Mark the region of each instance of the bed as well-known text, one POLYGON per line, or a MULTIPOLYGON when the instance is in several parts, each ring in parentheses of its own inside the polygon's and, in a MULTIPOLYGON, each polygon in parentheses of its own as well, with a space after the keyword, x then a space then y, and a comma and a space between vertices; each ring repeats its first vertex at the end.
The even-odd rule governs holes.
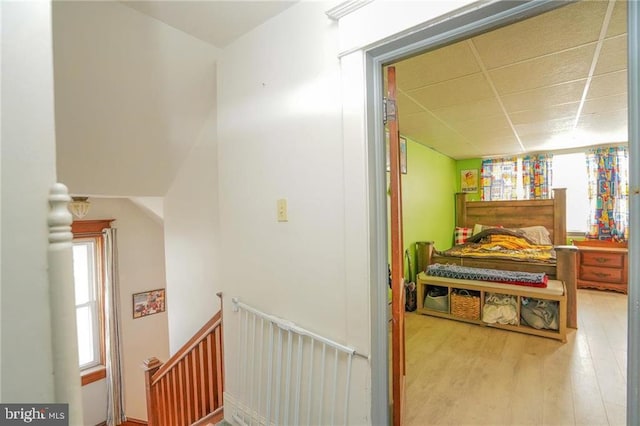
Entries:
POLYGON ((555 254, 555 259, 541 260, 533 260, 480 257, 470 257, 447 255, 437 249, 432 242, 417 242, 417 272, 425 271, 430 264, 455 264, 469 267, 528 272, 544 272, 549 278, 564 281, 567 291, 567 327, 577 328, 577 310, 576 301, 577 283, 576 274, 577 250, 575 246, 567 245, 566 216, 566 189, 553 189, 553 198, 541 200, 495 201, 467 201, 464 193, 456 193, 456 227, 469 229, 479 224, 487 226, 498 226, 510 229, 542 226, 547 229, 555 254))

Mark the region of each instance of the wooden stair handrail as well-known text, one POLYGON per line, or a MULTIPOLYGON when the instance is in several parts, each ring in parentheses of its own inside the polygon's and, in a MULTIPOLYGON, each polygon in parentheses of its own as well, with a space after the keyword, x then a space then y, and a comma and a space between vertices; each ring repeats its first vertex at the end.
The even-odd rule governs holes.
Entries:
POLYGON ((164 364, 156 358, 152 357, 144 361, 144 370, 147 404, 148 426, 158 426, 171 424, 175 426, 208 424, 208 420, 221 421, 223 414, 223 396, 224 388, 222 294, 217 293, 221 300, 221 309, 210 319, 172 356, 164 364))
POLYGON ((172 356, 153 374, 152 381, 152 385, 156 383, 165 375, 193 349, 222 323, 222 318, 221 311, 219 311, 184 345, 181 349, 172 356))

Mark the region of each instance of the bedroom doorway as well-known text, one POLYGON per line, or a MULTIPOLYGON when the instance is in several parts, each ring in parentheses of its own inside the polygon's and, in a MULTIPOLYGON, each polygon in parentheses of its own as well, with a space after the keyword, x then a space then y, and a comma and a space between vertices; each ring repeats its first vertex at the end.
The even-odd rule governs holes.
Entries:
MULTIPOLYGON (((514 4, 510 2, 500 2, 472 9, 456 17, 437 23, 430 23, 429 27, 404 36, 368 52, 367 63, 372 78, 368 80, 368 92, 376 102, 382 98, 382 90, 373 86, 382 82, 381 69, 385 66, 423 51, 434 49, 494 28, 531 17, 566 4, 553 2, 540 1, 514 4)), ((638 408, 638 397, 640 386, 638 377, 640 346, 640 314, 635 306, 640 306, 637 265, 632 261, 630 270, 629 289, 628 344, 627 385, 627 424, 637 424, 640 420, 638 408)), ((629 75, 638 75, 638 25, 640 12, 637 4, 629 2, 629 27, 628 31, 629 75)), ((636 216, 638 209, 638 196, 634 189, 639 187, 638 162, 635 156, 630 156, 630 183, 635 196, 630 199, 631 222, 630 255, 632 260, 636 250, 634 243, 640 235, 638 231, 640 222, 636 216)), ((638 144, 638 82, 629 79, 629 144, 631 152, 637 152, 638 144)), ((376 149, 383 149, 384 141, 380 132, 370 129, 369 134, 375 141, 376 149)), ((374 111, 371 122, 379 122, 381 111, 374 111)), ((381 327, 377 327, 379 339, 386 336, 381 327)))

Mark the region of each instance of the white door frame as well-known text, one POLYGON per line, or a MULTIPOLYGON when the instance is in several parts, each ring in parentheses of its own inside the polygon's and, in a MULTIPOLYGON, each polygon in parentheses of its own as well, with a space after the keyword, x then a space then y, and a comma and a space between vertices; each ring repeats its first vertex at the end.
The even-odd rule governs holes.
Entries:
MULTIPOLYGON (((365 51, 366 88, 367 106, 367 139, 369 146, 369 166, 371 227, 371 275, 372 281, 371 302, 372 337, 372 390, 371 413, 372 424, 388 424, 390 419, 389 400, 389 365, 387 361, 389 352, 386 296, 388 287, 387 254, 386 186, 384 160, 385 146, 382 119, 383 79, 381 67, 427 50, 431 50, 516 21, 534 16, 568 3, 552 0, 535 0, 527 2, 491 2, 483 4, 475 3, 453 16, 448 16, 439 21, 426 23, 423 28, 412 28, 392 39, 365 51)), ((640 194, 640 155, 635 155, 640 145, 640 133, 638 117, 640 113, 639 81, 640 67, 638 63, 640 30, 640 3, 635 1, 628 1, 628 92, 630 167, 630 231, 629 254, 630 259, 628 301, 627 425, 640 425, 639 403, 640 399, 640 285, 638 280, 640 264, 633 261, 639 249, 640 233, 640 194)))

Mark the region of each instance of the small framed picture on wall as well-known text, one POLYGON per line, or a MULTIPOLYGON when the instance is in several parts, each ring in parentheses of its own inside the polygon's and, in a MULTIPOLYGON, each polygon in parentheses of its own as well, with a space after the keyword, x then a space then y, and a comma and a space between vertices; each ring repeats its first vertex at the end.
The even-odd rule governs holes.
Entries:
MULTIPOLYGON (((400 169, 402 174, 407 174, 407 139, 403 137, 399 137, 400 145, 400 169)), ((389 132, 385 130, 386 140, 386 171, 389 172, 390 170, 390 143, 389 132)))
POLYGON ((461 192, 468 193, 478 193, 478 169, 468 169, 466 170, 461 170, 461 192))
POLYGON ((400 165, 401 173, 403 174, 407 174, 407 142, 406 138, 402 137, 400 137, 400 165))
POLYGON ((134 319, 166 311, 165 310, 166 299, 165 296, 165 289, 157 289, 134 294, 133 295, 133 317, 134 319))

